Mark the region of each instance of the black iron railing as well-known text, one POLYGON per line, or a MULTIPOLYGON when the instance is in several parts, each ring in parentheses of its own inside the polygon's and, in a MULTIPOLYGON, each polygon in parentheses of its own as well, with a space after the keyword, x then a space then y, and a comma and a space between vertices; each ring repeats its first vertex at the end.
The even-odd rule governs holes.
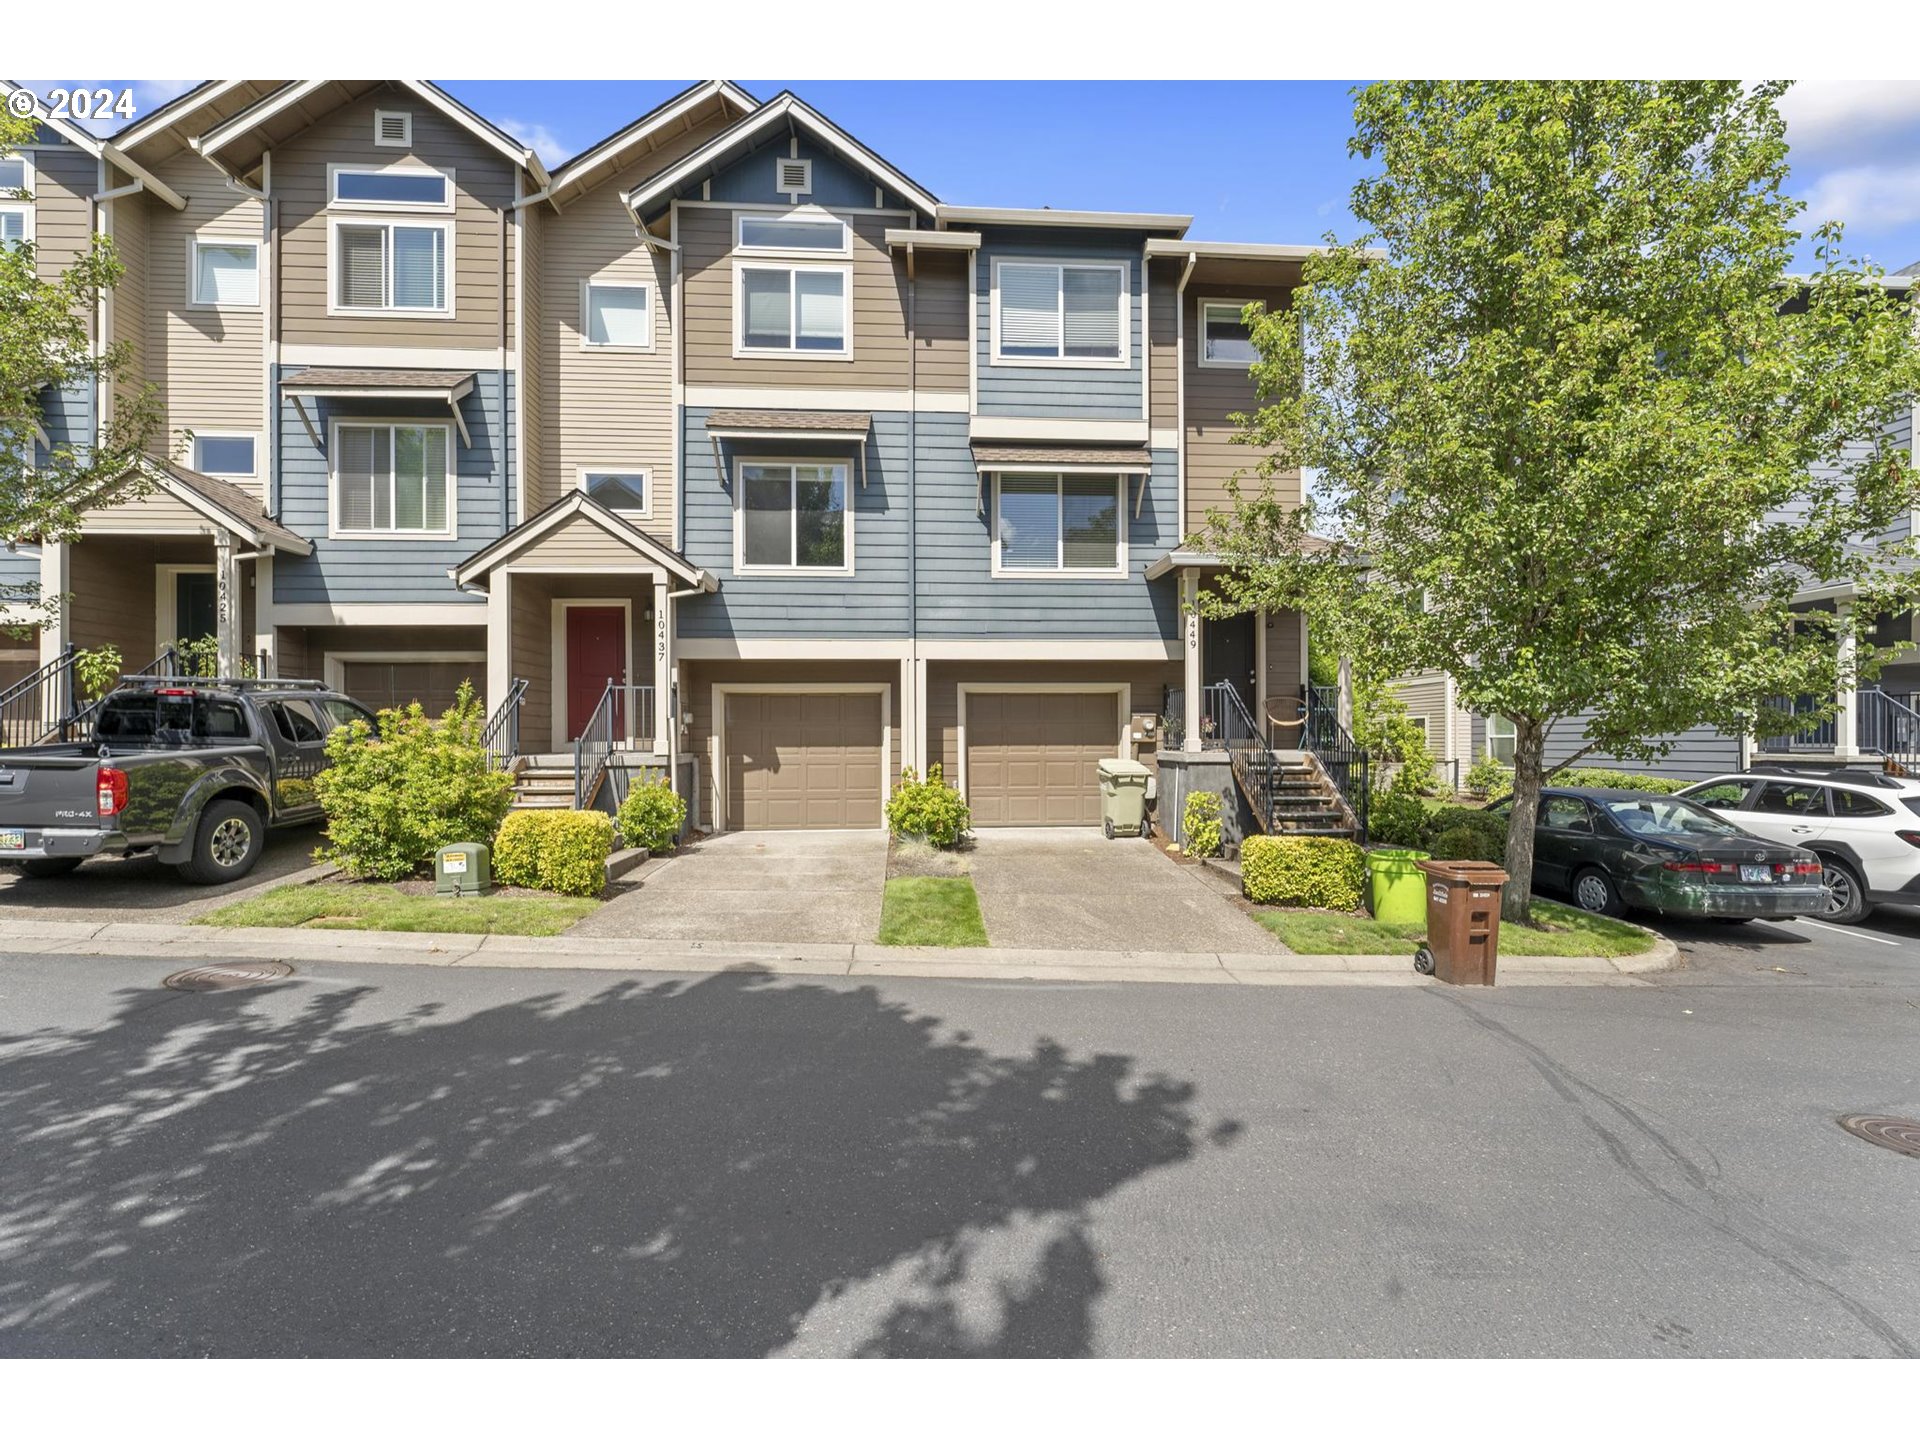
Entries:
POLYGON ((482 743, 496 768, 509 768, 520 753, 521 715, 529 685, 527 680, 517 676, 512 679, 507 695, 488 721, 482 733, 482 743))
POLYGON ((1794 697, 1772 697, 1762 702, 1762 708, 1782 722, 1804 719, 1804 723, 1790 725, 1786 732, 1762 736, 1758 742, 1759 752, 1766 754, 1789 754, 1799 752, 1831 752, 1836 748, 1838 732, 1837 721, 1831 712, 1832 698, 1823 700, 1808 694, 1794 697), (1828 710, 1825 718, 1819 718, 1817 711, 1828 710))
POLYGON ((1305 686, 1306 718, 1302 740, 1303 748, 1314 756, 1350 811, 1359 841, 1366 843, 1370 795, 1371 759, 1338 718, 1338 687, 1305 686))
MULTIPOLYGON (((179 656, 174 646, 169 646, 147 664, 137 670, 122 673, 121 683, 133 680, 176 676, 179 668, 179 656)), ((90 729, 106 697, 102 695, 74 713, 67 727, 68 738, 80 738, 90 729)))
POLYGON ((1855 744, 1860 750, 1891 760, 1907 771, 1920 770, 1920 711, 1908 703, 1913 697, 1901 697, 1875 689, 1864 689, 1856 693, 1855 718, 1855 744))
POLYGON ((595 796, 616 750, 654 739, 654 686, 622 684, 610 680, 598 704, 575 742, 575 808, 584 809, 595 796))
POLYGON ((0 746, 20 746, 36 744, 62 737, 77 707, 77 647, 69 643, 55 658, 0 692, 0 746))
POLYGON ((1203 736, 1203 748, 1227 751, 1235 778, 1262 831, 1270 833, 1275 829, 1275 796, 1282 764, 1268 743, 1260 727, 1231 683, 1222 681, 1202 688, 1203 724, 1211 723, 1211 731, 1203 736))

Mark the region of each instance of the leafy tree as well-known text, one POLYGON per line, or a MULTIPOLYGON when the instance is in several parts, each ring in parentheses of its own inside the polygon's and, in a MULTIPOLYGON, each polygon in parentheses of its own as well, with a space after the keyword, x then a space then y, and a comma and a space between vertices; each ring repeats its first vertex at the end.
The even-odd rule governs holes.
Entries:
MULTIPOLYGON (((43 541, 74 539, 83 513, 102 499, 104 490, 125 475, 162 426, 155 391, 122 384, 111 419, 103 426, 98 443, 60 444, 36 454, 46 394, 121 378, 128 370, 127 350, 119 343, 98 354, 93 350, 90 323, 103 299, 124 272, 109 238, 96 234, 76 259, 54 278, 42 277, 34 243, 0 244, 0 554, 43 541)), ((0 609, 12 607, 46 620, 61 597, 42 595, 37 581, 0 583, 0 609)), ((0 154, 33 141, 36 122, 0 113, 0 154)), ((136 476, 117 496, 138 494, 148 485, 136 476)), ((29 191, 5 191, 6 199, 31 198, 29 191)))
POLYGON ((1352 153, 1378 166, 1354 188, 1352 207, 1367 233, 1310 261, 1288 312, 1252 310, 1261 406, 1241 438, 1265 451, 1260 489, 1208 521, 1206 541, 1239 568, 1219 584, 1219 610, 1301 605, 1318 637, 1389 672, 1434 667, 1454 676, 1464 705, 1512 718, 1517 738, 1506 916, 1527 918, 1534 823, 1550 737, 1577 737, 1570 763, 1590 750, 1653 759, 1664 736, 1702 723, 1774 734, 1791 724, 1762 705, 1770 695, 1830 695, 1843 676, 1837 633, 1851 629, 1870 671, 1869 618, 1911 602, 1912 583, 1887 573, 1880 537, 1917 499, 1909 454, 1880 441, 1915 389, 1915 342, 1904 305, 1871 268, 1842 260, 1837 226, 1816 231, 1818 263, 1810 278, 1789 277, 1800 204, 1785 194, 1788 156, 1777 83, 1393 82, 1357 91, 1352 153), (1790 599, 1808 576, 1858 584, 1862 599, 1849 616, 1793 614, 1790 599), (1320 472, 1313 494, 1298 508, 1275 498, 1271 476, 1303 465, 1320 472), (1317 554, 1302 541, 1313 532, 1335 541, 1317 554))

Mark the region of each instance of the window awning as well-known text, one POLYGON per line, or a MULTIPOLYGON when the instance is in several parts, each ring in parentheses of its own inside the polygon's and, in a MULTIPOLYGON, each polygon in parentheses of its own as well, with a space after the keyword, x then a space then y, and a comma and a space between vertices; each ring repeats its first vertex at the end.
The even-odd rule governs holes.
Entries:
POLYGON ((1013 445, 976 442, 971 446, 977 468, 976 513, 985 514, 984 476, 989 473, 1079 473, 1139 475, 1135 506, 1136 519, 1143 509, 1145 491, 1152 466, 1147 449, 1131 446, 1087 447, 1013 445))
POLYGON ((721 441, 750 441, 841 442, 857 445, 862 489, 866 487, 865 444, 871 432, 871 415, 866 412, 718 409, 709 413, 706 429, 713 448, 718 474, 727 474, 719 449, 721 441))
POLYGON ((303 402, 307 399, 417 399, 442 403, 449 409, 464 446, 471 449, 471 439, 458 402, 473 390, 477 372, 436 370, 308 368, 281 381, 281 392, 293 400, 303 424, 316 447, 324 451, 325 445, 303 402))

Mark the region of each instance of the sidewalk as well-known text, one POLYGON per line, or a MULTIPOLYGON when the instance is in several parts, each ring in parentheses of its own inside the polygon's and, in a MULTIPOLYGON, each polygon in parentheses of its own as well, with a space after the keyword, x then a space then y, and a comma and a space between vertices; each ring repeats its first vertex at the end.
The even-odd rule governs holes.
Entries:
MULTIPOLYGON (((1418 986, 1438 983, 1414 972, 1410 956, 1324 956, 1271 953, 908 948, 877 945, 624 940, 572 935, 549 938, 304 929, 231 929, 151 922, 40 921, 0 918, 0 952, 89 956, 145 956, 184 967, 212 961, 246 959, 404 964, 473 968, 584 969, 677 973, 754 969, 772 973, 1124 983, 1418 986)), ((1672 967, 1678 950, 1664 938, 1647 954, 1622 957, 1501 957, 1498 976, 1502 985, 1637 985, 1649 974, 1672 967)))

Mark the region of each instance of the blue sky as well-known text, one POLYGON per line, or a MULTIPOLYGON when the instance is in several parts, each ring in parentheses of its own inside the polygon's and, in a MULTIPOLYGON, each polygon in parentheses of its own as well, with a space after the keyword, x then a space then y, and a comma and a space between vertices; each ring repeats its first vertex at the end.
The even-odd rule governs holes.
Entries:
MULTIPOLYGON (((1331 229, 1345 238, 1356 229, 1345 200, 1361 167, 1345 154, 1352 121, 1348 82, 836 82, 740 79, 762 99, 789 87, 947 202, 1192 213, 1195 238, 1311 243, 1331 229)), ((1920 84, 1856 79, 1801 82, 1786 100, 1794 158, 1793 192, 1813 206, 1804 222, 1836 217, 1847 223, 1848 247, 1892 270, 1920 258, 1920 84)), ((577 152, 682 88, 679 81, 513 81, 440 81, 463 101, 555 160, 577 152)), ((133 83, 143 111, 191 83, 158 81, 133 83)))

